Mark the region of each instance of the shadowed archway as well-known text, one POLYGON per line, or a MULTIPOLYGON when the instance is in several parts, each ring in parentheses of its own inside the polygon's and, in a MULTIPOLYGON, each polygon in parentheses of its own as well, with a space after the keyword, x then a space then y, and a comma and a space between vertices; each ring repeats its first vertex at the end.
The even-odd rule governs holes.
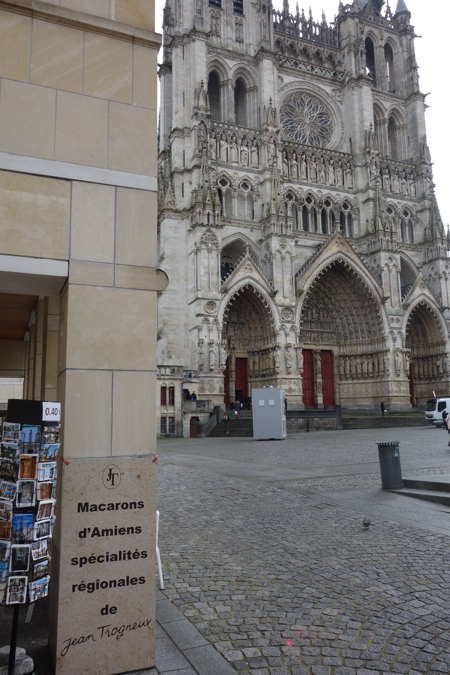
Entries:
POLYGON ((409 316, 406 329, 405 346, 409 350, 410 366, 410 389, 412 402, 422 403, 431 397, 433 390, 438 394, 446 395, 448 391, 449 377, 446 346, 447 342, 441 322, 435 309, 424 300, 414 307, 409 316))
POLYGON ((226 404, 236 400, 244 400, 251 396, 251 388, 267 385, 274 383, 279 367, 277 360, 279 358, 276 346, 276 329, 273 313, 266 299, 252 284, 248 283, 240 288, 231 297, 226 305, 223 318, 222 339, 227 358, 224 377, 225 399, 226 404))

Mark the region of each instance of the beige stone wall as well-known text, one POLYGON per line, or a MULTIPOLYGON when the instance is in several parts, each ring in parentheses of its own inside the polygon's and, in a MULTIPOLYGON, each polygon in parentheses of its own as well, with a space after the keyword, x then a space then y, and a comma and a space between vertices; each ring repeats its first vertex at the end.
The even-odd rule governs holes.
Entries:
POLYGON ((23 377, 25 366, 25 360, 26 346, 23 341, 2 339, 0 341, 0 377, 10 378, 19 377, 23 377))
MULTIPOLYGON (((36 307, 27 327, 27 344, 22 343, 22 368, 25 372, 25 396, 63 402, 63 445, 66 460, 151 454, 155 445, 155 384, 156 294, 166 286, 166 276, 157 269, 156 124, 156 58, 160 37, 154 34, 154 2, 150 0, 55 0, 49 3, 32 0, 0 0, 0 254, 14 257, 18 272, 40 258, 43 276, 57 260, 67 269, 67 277, 61 281, 60 294, 48 298, 36 291, 36 307)), ((68 553, 59 549, 59 532, 54 533, 53 640, 64 633, 64 616, 58 614, 58 579, 64 580, 68 553)), ((62 510, 73 507, 63 481, 59 492, 62 510)), ((63 665, 56 652, 57 672, 78 673, 76 663, 63 665)), ((149 633, 149 651, 141 667, 150 667, 152 640, 149 633)), ((102 669, 100 652, 99 663, 92 663, 92 673, 102 669)), ((148 550, 154 550, 154 540, 148 542, 148 550)))
MULTIPOLYGON (((128 0, 114 3, 88 0, 84 2, 70 1, 52 4, 95 13, 96 6, 112 6, 110 13, 118 20, 133 24, 129 27, 109 20, 97 21, 93 28, 90 17, 72 13, 67 19, 67 25, 58 24, 50 11, 44 19, 40 11, 39 18, 31 12, 17 14, 10 5, 30 5, 16 1, 0 8, 0 151, 54 160, 152 175, 156 160, 156 60, 157 50, 146 45, 141 28, 153 30, 153 2, 128 0)), ((48 6, 58 14, 63 10, 48 6)))
POLYGON ((6 406, 8 399, 21 399, 23 396, 23 379, 12 379, 0 378, 0 405, 6 406))

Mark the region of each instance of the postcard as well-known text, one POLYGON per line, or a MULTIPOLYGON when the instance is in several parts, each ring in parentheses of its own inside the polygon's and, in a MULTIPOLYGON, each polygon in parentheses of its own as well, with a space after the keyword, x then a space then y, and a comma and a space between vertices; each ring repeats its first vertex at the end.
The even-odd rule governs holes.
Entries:
POLYGON ((51 537, 52 535, 52 519, 44 520, 39 521, 34 524, 33 534, 33 538, 35 541, 38 540, 51 537))
POLYGON ((44 462, 38 464, 38 480, 42 482, 47 481, 55 480, 57 473, 57 466, 56 462, 44 462))
POLYGON ((30 545, 20 545, 14 544, 11 546, 10 559, 10 573, 23 573, 28 572, 30 565, 30 545))
POLYGON ((20 432, 19 439, 23 447, 38 448, 40 443, 41 435, 41 429, 40 425, 33 425, 23 424, 20 432))
POLYGON ((19 604, 25 604, 27 595, 28 576, 10 576, 7 583, 6 592, 6 605, 19 604))
POLYGON ((29 598, 31 602, 47 597, 48 593, 48 589, 50 580, 50 576, 47 575, 41 579, 31 582, 29 588, 29 598))
POLYGON ((0 480, 0 500, 13 501, 16 495, 16 483, 2 480, 0 480))
POLYGON ((11 538, 13 543, 22 544, 28 543, 32 541, 33 533, 34 516, 33 513, 14 513, 12 521, 12 534, 11 538))
POLYGON ((1 561, 0 564, 0 582, 2 583, 6 581, 8 577, 9 571, 9 562, 7 561, 1 561))
POLYGON ((33 564, 32 569, 32 580, 36 580, 48 575, 49 573, 49 559, 47 558, 33 564))
POLYGON ((44 500, 39 502, 38 507, 36 518, 37 521, 52 518, 53 514, 54 514, 55 500, 52 499, 48 500, 44 500))
POLYGON ((36 492, 36 480, 18 480, 17 484, 16 505, 17 508, 27 508, 35 506, 36 492))
POLYGON ((0 480, 4 480, 8 481, 13 482, 17 480, 18 472, 18 464, 16 461, 5 458, 0 458, 0 480))
POLYGON ((36 475, 38 460, 39 456, 36 454, 21 454, 19 460, 19 470, 18 479, 35 479, 36 475))
POLYGON ((6 562, 9 560, 10 550, 10 542, 6 540, 0 540, 0 562, 6 562))
POLYGON ((49 443, 41 446, 39 453, 39 461, 42 462, 49 461, 53 461, 57 458, 60 448, 60 443, 49 443))
POLYGON ((3 521, 9 523, 12 521, 13 506, 11 501, 0 501, 0 521, 3 521))
POLYGON ((2 458, 9 459, 14 461, 18 461, 21 451, 17 442, 2 442, 0 449, 0 455, 2 458))
POLYGON ((48 556, 48 539, 44 539, 31 543, 31 552, 32 560, 35 561, 39 560, 48 556))
POLYGON ((56 484, 55 481, 49 481, 43 482, 38 483, 37 488, 37 500, 40 501, 49 499, 53 499, 55 496, 55 488, 56 484))
POLYGON ((42 430, 41 441, 41 445, 49 443, 59 443, 60 435, 60 424, 48 425, 44 425, 42 430))
POLYGON ((4 422, 2 427, 3 439, 4 441, 11 440, 18 440, 20 432, 20 423, 12 423, 4 422))
POLYGON ((11 527, 12 527, 10 522, 2 521, 0 521, 0 539, 9 539, 11 536, 11 527))

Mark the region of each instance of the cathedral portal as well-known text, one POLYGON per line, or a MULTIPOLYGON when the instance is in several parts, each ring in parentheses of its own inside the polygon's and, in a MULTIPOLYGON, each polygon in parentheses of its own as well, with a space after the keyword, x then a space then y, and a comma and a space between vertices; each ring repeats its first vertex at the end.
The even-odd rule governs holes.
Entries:
POLYGON ((380 302, 367 283, 344 259, 337 259, 321 270, 310 286, 302 305, 300 324, 300 341, 303 352, 303 402, 306 407, 319 406, 331 406, 338 402, 344 405, 360 406, 367 402, 374 403, 385 394, 384 385, 388 367, 388 355, 380 302))
POLYGON ((448 381, 447 356, 448 351, 447 346, 446 330, 438 311, 425 301, 418 303, 410 313, 407 324, 405 345, 408 351, 411 403, 415 403, 419 399, 432 396, 432 392, 444 390, 448 381))
POLYGON ((276 384, 276 374, 279 369, 275 325, 272 312, 266 301, 253 285, 247 283, 232 295, 225 308, 223 320, 222 338, 226 357, 226 365, 224 373, 224 398, 227 405, 234 401, 244 401, 250 397, 252 388, 276 384))

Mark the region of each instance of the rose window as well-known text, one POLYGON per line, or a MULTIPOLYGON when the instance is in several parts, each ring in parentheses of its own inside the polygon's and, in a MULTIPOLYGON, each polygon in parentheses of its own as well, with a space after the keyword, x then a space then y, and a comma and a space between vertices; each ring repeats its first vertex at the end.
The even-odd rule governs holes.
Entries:
POLYGON ((309 145, 321 147, 326 147, 330 143, 333 133, 334 128, 331 114, 327 106, 318 98, 313 95, 302 93, 295 93, 288 98, 281 108, 281 113, 280 117, 282 128, 287 139, 305 145, 309 145))

